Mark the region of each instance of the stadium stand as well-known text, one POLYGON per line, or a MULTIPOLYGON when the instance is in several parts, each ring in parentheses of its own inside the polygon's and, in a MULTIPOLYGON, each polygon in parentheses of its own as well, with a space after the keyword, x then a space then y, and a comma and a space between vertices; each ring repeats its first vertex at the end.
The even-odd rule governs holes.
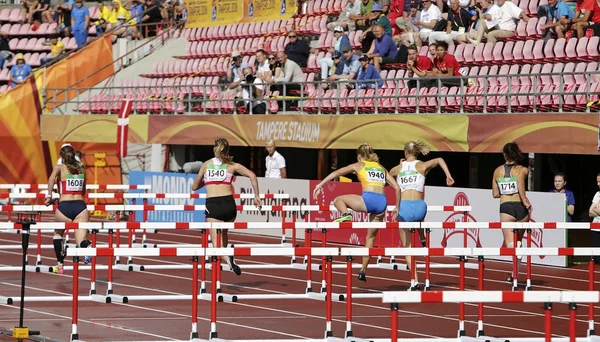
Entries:
MULTIPOLYGON (((381 76, 384 80, 383 89, 348 89, 342 85, 335 89, 321 90, 319 59, 331 57, 330 48, 335 47, 335 39, 327 24, 335 21, 348 5, 348 0, 310 0, 304 6, 304 12, 291 19, 182 30, 182 38, 187 41, 184 55, 168 60, 154 62, 150 70, 139 74, 139 78, 121 81, 117 88, 80 99, 75 108, 80 113, 104 114, 117 112, 122 99, 134 99, 134 111, 139 114, 200 112, 213 113, 247 113, 240 101, 241 90, 227 91, 227 70, 231 64, 231 51, 239 51, 243 58, 242 62, 256 69, 256 51, 263 48, 269 55, 284 50, 289 40, 285 33, 293 29, 314 47, 306 63, 301 90, 292 93, 299 100, 296 108, 276 97, 281 92, 267 91, 265 97, 270 112, 295 111, 310 113, 350 113, 457 112, 554 111, 585 111, 587 102, 598 100, 597 92, 600 86, 598 72, 599 38, 590 28, 580 40, 574 35, 563 38, 542 39, 545 16, 538 17, 538 7, 547 4, 546 0, 522 0, 513 2, 529 16, 529 21, 519 20, 514 35, 496 43, 464 44, 451 45, 448 51, 459 62, 466 86, 454 87, 409 88, 410 75, 404 63, 390 63, 382 65, 381 76)), ((1 31, 8 32, 15 50, 26 54, 26 60, 37 66, 49 49, 41 44, 53 29, 52 24, 44 24, 34 33, 27 24, 20 25, 17 10, 4 10, 0 12, 1 31)), ((352 48, 361 49, 362 30, 347 32, 352 48)), ((72 38, 62 38, 67 50, 75 47, 72 38)), ((0 82, 6 81, 8 77, 6 68, 0 71, 0 82)), ((423 56, 429 56, 428 46, 424 45, 418 52, 423 56)))

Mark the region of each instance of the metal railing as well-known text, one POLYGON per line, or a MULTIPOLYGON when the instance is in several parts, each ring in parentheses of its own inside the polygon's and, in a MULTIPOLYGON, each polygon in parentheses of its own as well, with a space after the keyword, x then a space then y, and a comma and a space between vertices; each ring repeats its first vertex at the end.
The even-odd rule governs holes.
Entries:
MULTIPOLYGON (((589 102, 597 101, 600 88, 600 72, 571 72, 558 74, 514 74, 479 76, 456 76, 442 79, 436 78, 404 78, 384 79, 382 88, 375 81, 372 88, 361 89, 363 83, 357 80, 329 82, 330 91, 321 91, 321 82, 285 83, 275 83, 282 87, 280 96, 271 96, 272 92, 268 91, 268 96, 257 100, 266 102, 267 112, 282 112, 317 114, 440 113, 524 113, 547 112, 565 113, 576 112, 590 112, 589 102), (583 83, 565 83, 565 76, 573 76, 572 80, 585 79, 583 83), (433 80, 435 85, 425 89, 422 84, 426 80, 433 80), (300 90, 287 92, 287 88, 294 84, 300 85, 300 90), (409 81, 416 83, 413 88, 408 88, 409 81), (558 77, 558 83, 546 83, 558 77), (448 81, 460 84, 454 88, 448 81)), ((241 86, 234 90, 227 90, 227 84, 193 84, 195 78, 165 78, 160 85, 148 86, 143 82, 129 86, 113 86, 98 88, 75 88, 78 95, 74 98, 47 97, 51 104, 67 106, 49 113, 114 114, 118 112, 122 99, 134 99, 134 114, 165 114, 176 113, 199 114, 252 114, 252 108, 243 109, 244 99, 240 96, 241 86), (94 90, 95 95, 83 95, 94 90)), ((67 94, 66 89, 49 88, 44 91, 54 94, 67 94)))

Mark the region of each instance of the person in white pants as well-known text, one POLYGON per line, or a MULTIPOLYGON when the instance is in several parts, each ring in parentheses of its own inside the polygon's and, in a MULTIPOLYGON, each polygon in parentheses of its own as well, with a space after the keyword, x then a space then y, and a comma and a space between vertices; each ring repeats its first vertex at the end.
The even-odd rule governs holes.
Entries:
POLYGON ((438 41, 445 41, 450 46, 454 45, 454 40, 461 35, 466 33, 472 21, 474 17, 467 11, 461 7, 458 0, 450 0, 450 6, 451 10, 448 13, 446 31, 439 31, 430 33, 428 39, 430 45, 438 41))

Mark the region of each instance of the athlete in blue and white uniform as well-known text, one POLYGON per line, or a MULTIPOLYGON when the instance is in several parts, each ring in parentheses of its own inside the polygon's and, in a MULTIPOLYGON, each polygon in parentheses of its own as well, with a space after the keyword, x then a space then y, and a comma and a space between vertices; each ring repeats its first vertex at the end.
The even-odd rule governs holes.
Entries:
MULTIPOLYGON (((397 177, 397 182, 400 187, 402 194, 402 198, 398 217, 398 221, 403 222, 419 222, 423 221, 427 213, 427 205, 423 199, 426 175, 435 167, 440 166, 446 175, 446 182, 448 186, 454 185, 454 181, 443 158, 438 158, 423 162, 417 159, 420 154, 426 155, 430 152, 430 148, 425 144, 419 141, 411 141, 405 145, 404 152, 405 159, 402 158, 399 165, 390 170, 391 175, 397 177)), ((400 237, 404 247, 409 248, 412 243, 409 229, 400 229, 400 237)), ((415 270, 415 278, 416 284, 412 285, 408 290, 420 290, 422 285, 418 283, 418 276, 415 270)), ((411 266, 411 257, 407 255, 406 262, 409 270, 411 266)), ((421 238, 422 244, 425 239, 421 238)))

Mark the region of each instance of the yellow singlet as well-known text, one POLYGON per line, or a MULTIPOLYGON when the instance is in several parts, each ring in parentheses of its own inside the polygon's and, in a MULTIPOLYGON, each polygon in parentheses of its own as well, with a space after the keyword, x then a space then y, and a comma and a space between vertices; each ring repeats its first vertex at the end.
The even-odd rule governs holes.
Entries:
POLYGON ((386 181, 385 169, 377 162, 363 161, 365 165, 359 172, 356 176, 363 187, 368 186, 372 186, 385 187, 386 181))

